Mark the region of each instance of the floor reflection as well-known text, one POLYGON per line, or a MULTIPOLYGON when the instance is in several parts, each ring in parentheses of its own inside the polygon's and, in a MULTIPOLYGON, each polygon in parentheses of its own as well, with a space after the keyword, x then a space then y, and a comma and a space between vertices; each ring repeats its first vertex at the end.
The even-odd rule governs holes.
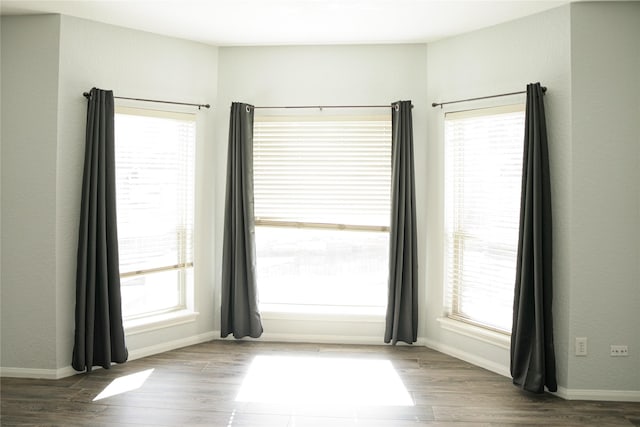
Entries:
POLYGON ((321 404, 367 406, 413 406, 414 402, 389 360, 379 360, 321 357, 275 356, 259 355, 253 360, 236 399, 239 402, 250 402, 288 404, 321 404))

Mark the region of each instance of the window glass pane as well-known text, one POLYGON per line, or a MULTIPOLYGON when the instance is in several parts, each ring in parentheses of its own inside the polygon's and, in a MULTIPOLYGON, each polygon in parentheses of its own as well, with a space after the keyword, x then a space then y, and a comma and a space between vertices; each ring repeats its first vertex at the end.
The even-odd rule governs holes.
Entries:
POLYGON ((270 304, 330 305, 373 307, 379 307, 386 304, 388 268, 388 233, 339 230, 330 230, 284 227, 256 227, 257 276, 260 292, 260 302, 270 304))
POLYGON ((130 318, 184 307, 188 276, 183 271, 191 268, 193 260, 195 120, 193 115, 177 114, 140 109, 118 108, 115 117, 115 137, 117 204, 120 265, 124 318, 130 318))
POLYGON ((135 276, 121 279, 122 309, 126 316, 130 318, 139 316, 148 313, 168 310, 173 308, 179 304, 180 286, 180 276, 181 272, 175 270, 135 276))

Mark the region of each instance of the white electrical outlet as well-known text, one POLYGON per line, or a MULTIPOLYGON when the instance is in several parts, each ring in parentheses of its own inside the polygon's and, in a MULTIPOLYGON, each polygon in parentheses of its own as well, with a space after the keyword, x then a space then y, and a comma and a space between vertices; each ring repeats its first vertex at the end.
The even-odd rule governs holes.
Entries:
POLYGON ((586 356, 587 354, 587 338, 585 337, 576 337, 575 340, 575 355, 578 356, 586 356))
POLYGON ((628 346, 626 345, 611 345, 610 348, 610 356, 615 357, 624 357, 629 355, 628 350, 628 346))

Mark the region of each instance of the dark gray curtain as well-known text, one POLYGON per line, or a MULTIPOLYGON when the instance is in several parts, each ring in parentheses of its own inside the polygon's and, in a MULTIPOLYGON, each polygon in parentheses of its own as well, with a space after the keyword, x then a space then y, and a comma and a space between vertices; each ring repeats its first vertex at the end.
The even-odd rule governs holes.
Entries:
POLYGON ((122 320, 116 212, 114 134, 114 108, 112 92, 92 88, 88 104, 85 156, 81 201, 81 208, 77 260, 75 321, 75 338, 72 362, 73 368, 79 371, 90 370, 96 365, 108 369, 113 362, 122 363, 128 359, 122 320))
POLYGON ((229 128, 229 135, 224 230, 221 302, 221 336, 225 337, 232 333, 235 338, 249 336, 255 338, 261 336, 263 330, 259 311, 255 270, 256 265, 253 181, 253 123, 254 111, 253 106, 241 103, 232 103, 229 128))
POLYGON ((549 159, 543 97, 543 91, 539 83, 527 85, 527 90, 520 223, 511 342, 511 372, 513 383, 530 392, 543 393, 545 385, 551 392, 557 390, 552 317, 552 234, 549 159))
POLYGON ((411 344, 417 340, 418 306, 417 246, 413 141, 412 110, 411 101, 399 101, 392 106, 392 198, 390 239, 388 299, 384 342, 395 344, 400 341, 411 344))

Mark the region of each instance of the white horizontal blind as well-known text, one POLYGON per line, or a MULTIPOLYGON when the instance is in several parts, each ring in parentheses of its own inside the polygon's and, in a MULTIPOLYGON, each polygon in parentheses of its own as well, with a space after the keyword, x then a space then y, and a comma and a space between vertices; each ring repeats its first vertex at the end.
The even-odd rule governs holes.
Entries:
POLYGON ((493 329, 508 333, 511 329, 519 218, 524 128, 524 106, 517 105, 445 114, 445 149, 446 189, 445 193, 447 246, 446 259, 446 300, 449 316, 493 329))
POLYGON ((134 317, 145 313, 170 310, 184 306, 184 291, 187 274, 185 270, 193 266, 195 138, 196 125, 194 115, 119 107, 116 111, 115 122, 115 137, 117 204, 120 268, 123 290, 123 310, 125 317, 134 317))
POLYGON ((329 119, 256 117, 254 125, 254 176, 255 214, 257 223, 286 223, 314 225, 357 226, 388 228, 390 219, 391 126, 390 116, 377 118, 355 119, 351 117, 329 119))

